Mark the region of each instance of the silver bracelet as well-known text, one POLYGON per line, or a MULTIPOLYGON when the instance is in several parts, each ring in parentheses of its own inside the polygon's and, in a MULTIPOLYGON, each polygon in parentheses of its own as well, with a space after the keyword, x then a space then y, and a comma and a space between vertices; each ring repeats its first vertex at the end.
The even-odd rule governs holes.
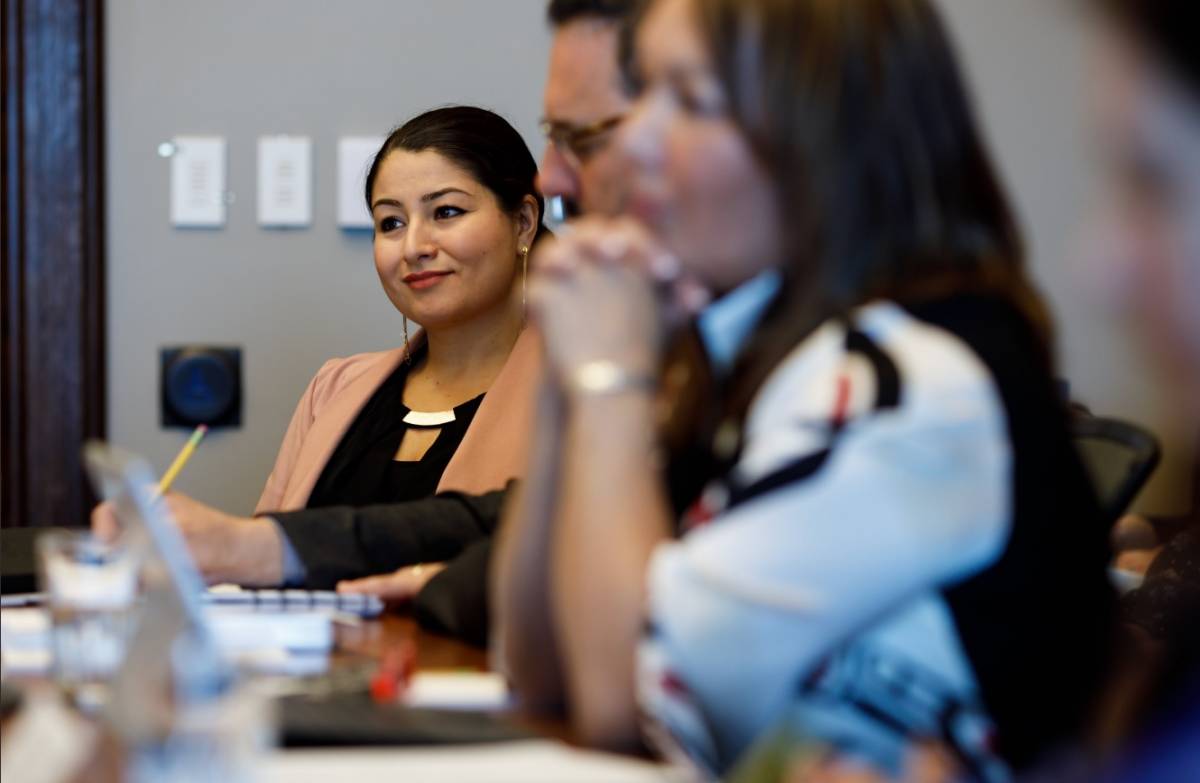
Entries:
POLYGON ((654 392, 657 388, 657 379, 653 374, 634 372, 610 360, 591 360, 574 369, 569 379, 570 390, 576 393, 586 395, 609 395, 632 391, 654 392))

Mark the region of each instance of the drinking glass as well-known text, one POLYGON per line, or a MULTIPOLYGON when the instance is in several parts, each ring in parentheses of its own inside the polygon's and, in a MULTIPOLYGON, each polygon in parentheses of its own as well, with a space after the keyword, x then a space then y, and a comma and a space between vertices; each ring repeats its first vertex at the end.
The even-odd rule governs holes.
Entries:
POLYGON ((133 609, 138 583, 138 560, 130 549, 119 543, 102 541, 86 531, 56 530, 42 535, 37 542, 40 578, 51 620, 52 673, 61 686, 85 709, 102 704, 108 681, 122 661, 133 626, 133 609))

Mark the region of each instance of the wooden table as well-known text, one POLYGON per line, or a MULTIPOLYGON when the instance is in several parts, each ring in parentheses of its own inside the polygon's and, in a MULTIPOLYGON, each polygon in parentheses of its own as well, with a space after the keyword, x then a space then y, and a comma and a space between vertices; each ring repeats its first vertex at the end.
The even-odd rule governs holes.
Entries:
POLYGON ((342 656, 363 657, 379 660, 387 650, 398 647, 406 640, 414 641, 417 649, 417 670, 446 669, 464 669, 474 671, 488 671, 488 653, 454 638, 423 630, 411 615, 389 612, 378 618, 364 621, 360 626, 338 625, 335 634, 336 652, 334 658, 335 666, 342 656))
MULTIPOLYGON (((331 659, 332 667, 378 662, 388 650, 397 648, 410 639, 416 646, 418 671, 443 670, 449 669, 484 672, 489 670, 487 652, 452 637, 431 632, 421 628, 410 613, 390 611, 377 618, 364 620, 357 627, 340 623, 335 626, 335 650, 331 659)), ((578 745, 567 721, 561 718, 525 715, 515 710, 507 715, 516 724, 536 734, 578 745)), ((45 676, 16 678, 27 686, 36 687, 48 685, 45 676)), ((6 718, 0 724, 1 734, 9 722, 6 718)))
MULTIPOLYGON (((404 613, 389 613, 353 626, 338 624, 335 628, 335 649, 331 661, 331 669, 343 666, 365 667, 369 673, 372 664, 381 660, 387 651, 410 642, 416 645, 418 670, 447 670, 488 671, 488 654, 454 638, 423 630, 411 615, 404 613)), ((129 760, 115 735, 102 729, 90 752, 86 763, 71 783, 110 783, 123 779, 129 760)), ((589 769, 587 780, 630 779, 659 781, 669 779, 656 768, 632 766, 650 758, 647 754, 635 754, 625 758, 584 755, 579 762, 589 769)), ((580 747, 567 722, 562 719, 528 716, 511 711, 505 717, 536 736, 561 741, 580 747)), ((265 769, 276 769, 269 764, 287 765, 287 753, 262 760, 265 769)), ((289 769, 281 778, 277 769, 275 779, 290 779, 295 770, 289 769)), ((12 727, 11 719, 0 726, 0 733, 4 733, 12 727)), ((307 757, 297 760, 293 755, 292 760, 305 766, 312 762, 307 757)), ((40 686, 47 687, 51 684, 42 677, 40 686)), ((544 781, 551 779, 544 775, 537 779, 544 781)), ((557 755, 551 763, 560 763, 557 755)))
MULTIPOLYGON (((335 650, 332 666, 344 665, 367 658, 378 662, 387 650, 402 645, 406 639, 416 644, 418 671, 453 669, 484 672, 490 670, 487 651, 469 645, 460 640, 423 629, 410 614, 390 611, 377 618, 365 621, 357 627, 339 625, 335 634, 335 650)), ((519 726, 539 735, 564 741, 578 747, 579 743, 565 718, 527 715, 515 710, 506 716, 519 726)))

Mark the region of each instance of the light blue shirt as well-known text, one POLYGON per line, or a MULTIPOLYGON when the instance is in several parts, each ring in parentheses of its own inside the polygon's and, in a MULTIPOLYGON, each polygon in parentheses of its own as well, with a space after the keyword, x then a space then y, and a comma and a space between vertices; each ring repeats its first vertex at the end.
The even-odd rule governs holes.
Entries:
POLYGON ((713 369, 719 376, 728 373, 748 337, 775 296, 780 287, 781 277, 777 269, 761 273, 718 299, 705 308, 697 318, 697 328, 713 369))

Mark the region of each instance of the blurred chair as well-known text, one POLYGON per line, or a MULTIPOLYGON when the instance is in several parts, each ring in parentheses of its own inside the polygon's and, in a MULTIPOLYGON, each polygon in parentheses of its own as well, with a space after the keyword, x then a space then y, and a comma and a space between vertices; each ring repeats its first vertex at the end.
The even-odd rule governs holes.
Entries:
POLYGON ((1129 422, 1080 414, 1072 422, 1073 438, 1078 452, 1096 491, 1102 510, 1110 524, 1116 521, 1128 508, 1134 498, 1149 478, 1160 460, 1160 448, 1157 440, 1151 433, 1129 422))

